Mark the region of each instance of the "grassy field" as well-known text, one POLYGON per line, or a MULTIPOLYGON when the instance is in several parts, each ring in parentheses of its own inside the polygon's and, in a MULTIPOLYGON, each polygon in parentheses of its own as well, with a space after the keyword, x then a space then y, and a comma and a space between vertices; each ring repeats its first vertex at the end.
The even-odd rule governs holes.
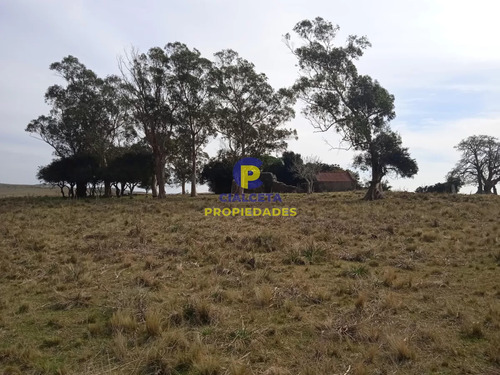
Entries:
MULTIPOLYGON (((421 195, 395 192, 382 201, 364 203, 361 192, 306 195, 284 195, 282 206, 298 208, 297 217, 204 217, 204 207, 227 207, 211 195, 192 199, 173 195, 163 202, 145 198, 71 201, 58 198, 0 198, 0 372, 7 374, 190 374, 208 375, 383 374, 500 374, 500 200, 498 196, 421 195)), ((281 204, 259 204, 274 207, 281 204)))
POLYGON ((56 187, 55 188, 41 185, 24 185, 6 184, 0 183, 0 197, 18 197, 41 196, 61 196, 60 189, 56 187))

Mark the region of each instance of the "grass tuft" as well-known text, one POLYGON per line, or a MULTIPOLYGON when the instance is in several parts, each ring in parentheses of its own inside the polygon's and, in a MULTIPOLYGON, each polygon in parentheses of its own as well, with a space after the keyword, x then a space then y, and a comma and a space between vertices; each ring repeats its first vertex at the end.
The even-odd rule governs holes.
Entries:
POLYGON ((138 325, 135 319, 130 313, 123 311, 116 311, 112 316, 110 320, 110 325, 114 331, 134 331, 138 326, 138 325))
POLYGON ((262 308, 263 307, 268 307, 272 304, 273 296, 273 289, 271 286, 267 285, 264 285, 254 288, 255 300, 256 305, 262 308))
POLYGON ((184 305, 183 310, 182 316, 185 322, 191 325, 208 325, 214 322, 214 314, 213 310, 211 306, 208 302, 204 301, 197 300, 193 300, 184 305))
POLYGON ((411 348, 408 342, 408 339, 404 338, 394 337, 389 337, 388 340, 390 351, 391 358, 397 362, 400 363, 411 360, 414 360, 416 357, 415 351, 411 348))
POLYGON ((149 337, 155 337, 160 335, 162 331, 162 321, 161 316, 158 312, 152 311, 148 311, 145 316, 145 323, 146 333, 147 333, 149 337))

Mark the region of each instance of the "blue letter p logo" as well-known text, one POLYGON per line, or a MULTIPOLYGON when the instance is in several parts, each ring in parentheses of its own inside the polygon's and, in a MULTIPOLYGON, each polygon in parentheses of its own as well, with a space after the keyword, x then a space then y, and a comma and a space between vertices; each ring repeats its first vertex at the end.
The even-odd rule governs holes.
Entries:
POLYGON ((248 157, 240 160, 236 163, 233 169, 233 177, 236 183, 241 187, 245 189, 254 189, 259 187, 263 184, 261 180, 259 180, 260 175, 260 171, 259 167, 263 164, 259 159, 248 157))

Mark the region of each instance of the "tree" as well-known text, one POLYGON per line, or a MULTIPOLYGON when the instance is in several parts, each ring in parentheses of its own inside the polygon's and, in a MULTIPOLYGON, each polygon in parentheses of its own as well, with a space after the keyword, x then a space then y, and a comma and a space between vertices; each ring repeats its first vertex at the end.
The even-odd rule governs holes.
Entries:
POLYGON ((329 164, 321 162, 320 163, 320 172, 334 172, 343 171, 341 167, 340 169, 340 166, 336 164, 329 164))
POLYGON ((54 186, 58 186, 60 190, 64 199, 66 196, 63 188, 68 188, 68 196, 73 199, 74 195, 74 184, 69 182, 64 159, 55 159, 50 164, 39 168, 37 175, 38 180, 48 183, 54 186))
POLYGON ((109 165, 104 173, 108 179, 112 182, 115 188, 115 193, 117 197, 123 196, 128 187, 131 196, 136 185, 148 186, 153 172, 153 160, 152 153, 139 144, 132 147, 121 149, 116 157, 110 161, 109 165))
MULTIPOLYGON (((186 142, 180 142, 187 146, 191 171, 190 175, 191 183, 191 196, 196 196, 196 189, 198 164, 197 159, 210 138, 216 134, 213 123, 215 103, 212 97, 212 90, 210 90, 209 77, 213 65, 209 60, 202 58, 200 52, 195 49, 191 50, 185 45, 177 42, 168 44, 166 49, 173 75, 172 84, 172 99, 176 108, 177 136, 181 138, 186 138, 186 142)), ((181 177, 180 181, 183 181, 183 171, 182 159, 177 158, 177 177, 181 177)))
POLYGON ((201 174, 201 183, 207 183, 210 191, 216 194, 229 193, 231 192, 233 177, 232 173, 233 169, 233 165, 232 161, 227 158, 223 157, 218 157, 212 159, 205 165, 201 174))
POLYGON ((358 74, 355 62, 370 45, 366 37, 348 36, 346 46, 335 46, 334 41, 339 28, 319 17, 311 21, 307 20, 298 23, 293 29, 304 44, 296 48, 292 47, 290 34, 285 35, 286 43, 298 59, 301 76, 293 87, 298 96, 305 104, 304 114, 316 129, 323 132, 333 128, 341 134, 343 141, 347 143, 349 148, 362 152, 362 160, 369 162, 372 175, 369 188, 364 199, 371 200, 382 198, 381 182, 383 170, 389 169, 404 177, 412 177, 418 170, 416 162, 410 158, 407 149, 401 148, 400 136, 396 137, 389 127, 389 122, 395 117, 394 106, 394 97, 375 80, 368 76, 358 74), (392 144, 400 149, 391 150, 386 147, 392 144), (380 151, 388 152, 385 157, 380 151), (390 161, 391 165, 386 165, 385 161, 390 161))
POLYGON ((96 196, 96 186, 102 179, 102 169, 99 164, 99 160, 95 156, 87 154, 80 154, 65 159, 68 163, 67 170, 69 182, 73 182, 76 186, 76 197, 85 197, 87 194, 87 185, 90 185, 90 196, 96 196))
POLYGON ((307 182, 307 193, 310 194, 313 192, 317 174, 321 171, 322 165, 318 157, 309 156, 305 158, 303 162, 298 161, 293 165, 292 169, 297 176, 307 182))
POLYGON ((87 185, 91 183, 91 196, 96 194, 95 188, 97 184, 101 179, 102 170, 99 166, 98 160, 92 155, 79 154, 53 160, 48 166, 40 167, 37 175, 38 179, 45 181, 45 182, 55 184, 59 186, 64 197, 63 188, 69 184, 69 197, 75 197, 73 188, 76 186, 76 197, 85 197, 87 194, 87 185))
POLYGON ((149 50, 147 54, 142 54, 132 51, 129 58, 120 62, 120 68, 123 77, 122 94, 129 110, 129 115, 136 125, 136 129, 140 136, 146 140, 151 148, 154 160, 154 171, 155 180, 152 184, 153 196, 162 199, 166 198, 165 183, 165 169, 175 127, 175 111, 172 86, 173 75, 168 54, 162 48, 154 47, 149 50), (155 189, 158 184, 158 193, 155 189))
MULTIPOLYGON (((108 76, 104 81, 102 92, 103 105, 108 116, 107 121, 108 126, 93 143, 96 155, 99 155, 100 164, 102 168, 107 168, 109 161, 112 156, 113 149, 117 146, 125 147, 126 145, 130 145, 133 140, 138 136, 130 122, 126 122, 126 116, 127 106, 120 93, 123 82, 118 76, 108 76)), ((111 181, 104 178, 104 195, 107 197, 111 196, 111 181)))
POLYGON ((261 155, 257 158, 262 161, 262 165, 260 167, 261 171, 269 171, 277 167, 281 167, 283 164, 281 158, 266 154, 267 155, 261 155))
MULTIPOLYGON (((54 71, 66 81, 66 86, 56 85, 50 86, 45 95, 45 100, 51 107, 49 115, 43 115, 30 122, 26 128, 27 132, 38 134, 40 138, 54 148, 55 155, 59 157, 69 157, 81 155, 91 155, 97 159, 101 167, 106 167, 108 152, 122 132, 121 120, 122 110, 115 100, 119 79, 113 75, 101 80, 92 70, 85 67, 76 57, 68 56, 61 61, 50 65, 50 69, 54 71)), ((110 184, 105 180, 106 194, 110 194, 110 184)), ((81 185, 76 191, 85 194, 86 189, 81 185)))
POLYGON ((254 65, 241 57, 233 50, 224 50, 215 54, 214 68, 211 77, 211 86, 218 103, 216 110, 216 122, 217 130, 227 142, 229 154, 233 162, 240 158, 251 156, 256 157, 263 155, 271 151, 275 152, 286 149, 286 139, 292 136, 296 136, 296 130, 281 128, 283 124, 294 117, 293 105, 295 101, 294 95, 290 90, 282 89, 275 91, 267 81, 267 77, 263 74, 256 73, 254 65))
MULTIPOLYGON (((303 163, 301 155, 292 151, 286 151, 282 153, 281 159, 282 159, 285 170, 290 178, 291 174, 292 176, 294 175, 289 172, 291 172, 294 165, 298 163, 303 163)), ((294 176, 290 179, 288 181, 286 177, 279 181, 281 181, 289 185, 296 185, 296 184, 301 181, 297 180, 294 176)))
POLYGON ((171 177, 168 183, 171 185, 180 185, 182 195, 186 194, 186 183, 191 179, 192 173, 192 167, 190 162, 191 156, 191 152, 190 148, 189 139, 182 138, 176 140, 175 145, 175 150, 171 156, 169 163, 169 174, 171 177))
POLYGON ((462 181, 457 177, 448 176, 446 183, 437 183, 433 185, 427 186, 421 186, 416 189, 415 192, 420 193, 458 193, 460 189, 463 185, 463 181, 462 181))
MULTIPOLYGON (((372 191, 375 195, 381 194, 383 187, 382 179, 391 172, 402 177, 411 177, 419 171, 416 162, 410 156, 407 148, 402 147, 402 141, 400 135, 390 130, 386 130, 383 132, 378 133, 372 141, 369 149, 360 154, 356 155, 354 161, 354 165, 358 167, 362 170, 372 170, 372 180, 370 183, 369 192, 375 181, 377 188, 372 191)), ((369 199, 376 199, 380 197, 376 196, 369 199)))
POLYGON ((491 136, 481 135, 476 136, 471 136, 461 141, 455 148, 462 153, 461 157, 454 168, 448 176, 460 178, 464 183, 478 185, 477 194, 489 194, 496 191, 496 185, 500 180, 500 143, 497 138, 491 136))
MULTIPOLYGON (((192 158, 191 149, 191 143, 189 138, 185 137, 180 137, 175 140, 173 147, 173 153, 169 159, 168 166, 169 164, 169 185, 180 185, 182 195, 186 194, 186 183, 192 180, 193 171, 193 167, 191 162, 192 158)), ((196 155, 195 173, 196 179, 196 183, 200 183, 200 177, 199 175, 208 159, 208 155, 200 150, 197 150, 196 155)))
POLYGON ((280 158, 276 159, 274 162, 266 164, 266 160, 263 160, 264 163, 262 167, 263 171, 272 173, 276 176, 277 180, 291 186, 296 186, 300 183, 305 181, 297 176, 293 170, 293 165, 296 163, 302 163, 302 159, 300 154, 297 154, 292 151, 285 151, 280 158))

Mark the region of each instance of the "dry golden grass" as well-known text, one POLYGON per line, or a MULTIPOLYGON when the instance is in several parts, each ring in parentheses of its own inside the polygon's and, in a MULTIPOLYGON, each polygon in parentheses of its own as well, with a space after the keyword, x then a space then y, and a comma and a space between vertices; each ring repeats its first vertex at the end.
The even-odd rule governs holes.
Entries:
POLYGON ((187 197, 173 196, 161 203, 147 198, 69 201, 56 198, 0 198, 0 374, 170 374, 174 375, 331 374, 497 374, 500 363, 500 199, 495 196, 447 196, 392 193, 384 201, 364 202, 360 193, 283 195, 284 207, 298 207, 298 217, 204 217, 204 207, 224 207, 215 196, 187 197))
MULTIPOLYGON (((61 196, 60 190, 58 187, 54 187, 42 185, 24 185, 6 184, 0 183, 0 197, 15 197, 38 196, 61 196)), ((67 188, 64 192, 66 193, 67 188)))

